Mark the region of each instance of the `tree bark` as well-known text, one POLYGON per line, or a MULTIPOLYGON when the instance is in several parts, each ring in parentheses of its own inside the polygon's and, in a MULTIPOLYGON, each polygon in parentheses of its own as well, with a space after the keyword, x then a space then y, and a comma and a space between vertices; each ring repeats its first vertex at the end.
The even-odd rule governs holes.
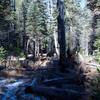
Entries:
POLYGON ((40 40, 36 39, 35 44, 35 54, 36 60, 39 56, 39 41, 40 40))
POLYGON ((59 55, 59 49, 58 40, 57 42, 58 37, 57 32, 54 31, 54 39, 55 51, 58 59, 59 55))
POLYGON ((60 60, 61 70, 64 70, 65 69, 66 59, 66 46, 65 33, 65 29, 64 16, 64 0, 57 0, 58 14, 59 12, 58 16, 57 21, 58 19, 58 40, 60 48, 60 60))
POLYGON ((26 17, 27 19, 26 13, 27 11, 24 3, 22 3, 23 11, 23 44, 24 52, 25 56, 27 56, 26 52, 27 42, 26 29, 26 17))

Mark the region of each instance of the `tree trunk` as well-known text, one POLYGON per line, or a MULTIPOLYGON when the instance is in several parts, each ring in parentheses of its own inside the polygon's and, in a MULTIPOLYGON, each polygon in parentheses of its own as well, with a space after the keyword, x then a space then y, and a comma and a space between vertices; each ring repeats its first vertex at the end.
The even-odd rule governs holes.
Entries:
POLYGON ((42 44, 40 39, 39 42, 39 53, 42 57, 42 44))
POLYGON ((23 42, 24 54, 27 56, 26 52, 27 42, 26 29, 26 20, 27 16, 26 15, 26 10, 25 5, 26 4, 22 3, 23 9, 23 42))
POLYGON ((64 70, 65 69, 66 59, 66 46, 65 33, 65 29, 64 16, 64 0, 57 0, 58 14, 59 12, 58 16, 57 21, 58 19, 58 40, 60 48, 60 60, 61 70, 64 70))
POLYGON ((36 40, 35 45, 35 54, 36 60, 39 56, 39 40, 36 40))
POLYGON ((54 39, 55 51, 58 58, 59 56, 59 49, 58 40, 57 42, 58 37, 57 32, 54 31, 54 39))
POLYGON ((27 57, 32 59, 35 60, 35 40, 31 39, 29 39, 27 40, 27 44, 26 51, 27 57), (28 57, 30 53, 31 55, 32 53, 32 57, 28 57))

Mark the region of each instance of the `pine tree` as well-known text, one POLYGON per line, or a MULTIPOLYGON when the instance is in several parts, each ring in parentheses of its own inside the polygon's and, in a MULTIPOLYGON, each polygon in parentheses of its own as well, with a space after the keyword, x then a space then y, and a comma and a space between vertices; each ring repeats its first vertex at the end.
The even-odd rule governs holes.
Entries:
POLYGON ((10 11, 10 1, 8 0, 3 0, 1 1, 0 2, 0 31, 4 31, 5 29, 8 30, 9 28, 9 23, 8 25, 9 20, 5 19, 7 18, 8 15, 9 17, 10 11))

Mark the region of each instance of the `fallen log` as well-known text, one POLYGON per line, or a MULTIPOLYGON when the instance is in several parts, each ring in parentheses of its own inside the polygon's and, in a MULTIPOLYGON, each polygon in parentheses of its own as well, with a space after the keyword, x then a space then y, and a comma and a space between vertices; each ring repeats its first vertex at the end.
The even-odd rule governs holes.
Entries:
POLYGON ((51 100, 56 100, 54 99, 61 100, 78 100, 84 96, 88 95, 87 94, 83 92, 83 93, 75 91, 75 90, 68 89, 64 89, 52 87, 48 87, 41 85, 43 86, 40 85, 38 85, 33 87, 31 86, 30 86, 25 89, 25 93, 29 93, 34 95, 34 94, 39 96, 43 96, 49 98, 54 98, 51 100))
POLYGON ((74 84, 64 84, 63 83, 62 88, 67 89, 69 89, 74 90, 78 92, 82 92, 86 91, 85 88, 85 86, 83 85, 77 85, 73 83, 74 84))
POLYGON ((77 84, 79 85, 81 82, 82 84, 81 79, 73 78, 69 78, 65 77, 67 78, 57 78, 46 80, 45 80, 41 83, 48 86, 59 86, 63 84, 74 84, 72 83, 77 84))
POLYGON ((55 78, 53 79, 45 80, 41 83, 49 86, 54 86, 54 85, 67 83, 70 81, 65 78, 55 78))
POLYGON ((74 77, 79 76, 79 73, 77 71, 70 69, 65 69, 65 73, 57 72, 55 72, 56 75, 64 77, 71 76, 69 77, 74 77))
POLYGON ((100 67, 100 65, 98 64, 86 63, 86 65, 94 66, 94 68, 100 67))
POLYGON ((46 80, 41 84, 43 84, 47 86, 52 86, 65 88, 69 89, 73 89, 78 91, 82 91, 86 89, 85 88, 83 85, 79 85, 79 84, 76 79, 72 80, 68 80, 65 78, 54 78, 56 79, 46 80))

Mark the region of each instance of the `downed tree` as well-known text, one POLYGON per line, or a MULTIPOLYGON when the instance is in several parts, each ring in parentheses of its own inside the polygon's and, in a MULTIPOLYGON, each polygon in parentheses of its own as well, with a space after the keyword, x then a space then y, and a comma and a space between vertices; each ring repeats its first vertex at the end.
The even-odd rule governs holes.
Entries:
POLYGON ((31 87, 33 86, 29 86, 25 89, 25 93, 36 94, 34 95, 44 96, 50 99, 52 98, 52 100, 57 100, 55 99, 60 100, 78 100, 84 96, 88 95, 84 92, 79 92, 74 90, 68 89, 64 89, 52 87, 49 87, 41 85, 39 85, 35 86, 31 87))
POLYGON ((100 67, 100 65, 99 64, 87 63, 86 64, 86 65, 90 65, 90 66, 95 68, 100 67))
POLYGON ((75 79, 69 78, 53 78, 55 79, 51 79, 43 81, 42 84, 49 86, 61 86, 63 84, 74 84, 72 83, 77 84, 78 84, 78 85, 82 83, 81 79, 73 78, 75 79))

